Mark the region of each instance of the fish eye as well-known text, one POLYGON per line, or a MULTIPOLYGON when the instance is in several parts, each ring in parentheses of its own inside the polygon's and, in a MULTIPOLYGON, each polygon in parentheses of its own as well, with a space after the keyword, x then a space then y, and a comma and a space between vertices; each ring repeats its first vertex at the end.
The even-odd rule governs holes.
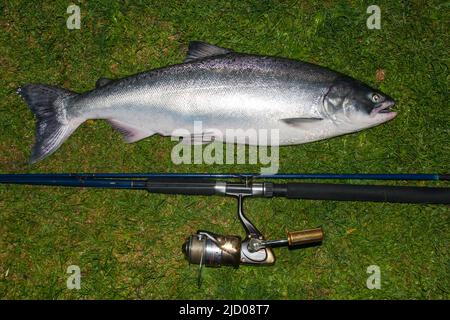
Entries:
POLYGON ((375 93, 373 95, 372 93, 371 100, 375 103, 377 103, 381 101, 381 96, 379 94, 375 93))

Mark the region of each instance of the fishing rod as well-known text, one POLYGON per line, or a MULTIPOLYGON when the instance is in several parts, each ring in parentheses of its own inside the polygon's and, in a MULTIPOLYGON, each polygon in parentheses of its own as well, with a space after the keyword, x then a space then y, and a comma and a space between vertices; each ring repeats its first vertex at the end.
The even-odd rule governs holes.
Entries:
MULTIPOLYGON (((131 189, 146 190, 152 193, 192 195, 204 195, 208 196, 217 194, 227 195, 231 192, 244 191, 253 196, 282 197, 297 199, 351 201, 364 201, 406 203, 449 204, 449 188, 439 187, 421 187, 401 186, 344 184, 291 182, 285 183, 253 182, 253 177, 262 178, 262 176, 217 174, 137 174, 115 173, 85 174, 81 173, 71 173, 67 174, 0 174, 0 184, 19 184, 76 187, 106 188, 113 189, 131 189), (211 179, 210 177, 222 178, 230 177, 239 179, 245 183, 234 183, 211 179), (262 189, 263 193, 256 191, 262 189)), ((284 174, 277 175, 267 175, 267 179, 296 179, 296 175, 284 174)), ((440 175, 444 178, 448 175, 440 175)))
POLYGON ((114 179, 116 178, 123 179, 154 178, 177 179, 181 178, 228 179, 297 179, 301 180, 312 179, 345 180, 391 180, 396 181, 400 180, 411 181, 450 181, 450 174, 423 173, 391 174, 387 174, 383 173, 379 174, 361 173, 363 174, 333 173, 290 173, 276 174, 232 173, 225 174, 221 173, 129 173, 61 173, 57 174, 47 173, 43 174, 38 173, 34 174, 6 174, 0 175, 3 180, 9 179, 13 180, 23 178, 23 179, 58 178, 91 178, 114 179))
MULTIPOLYGON (((237 267, 242 264, 247 265, 271 265, 276 261, 272 248, 284 246, 293 247, 318 244, 322 242, 324 235, 322 227, 300 231, 288 232, 286 239, 268 240, 244 214, 244 199, 250 197, 261 197, 265 198, 280 197, 296 199, 346 201, 362 201, 419 204, 450 204, 450 187, 430 187, 328 183, 313 183, 297 182, 275 183, 268 181, 254 181, 254 179, 305 179, 306 175, 298 174, 281 174, 264 176, 247 174, 173 174, 149 173, 144 174, 112 173, 89 174, 83 173, 70 173, 68 174, 0 174, 0 184, 11 184, 123 189, 145 190, 151 193, 179 195, 230 196, 237 199, 237 215, 245 231, 245 237, 231 235, 220 235, 207 231, 200 230, 187 238, 182 247, 183 252, 190 263, 198 264, 200 269, 204 266, 218 267, 224 265, 237 267), (240 180, 238 181, 223 181, 224 178, 240 180)), ((405 180, 448 180, 448 175, 411 174, 383 175, 354 174, 350 175, 316 174, 313 178, 335 176, 339 179, 355 179, 359 176, 365 179, 378 177, 385 180, 389 177, 394 180, 401 178, 405 180)))

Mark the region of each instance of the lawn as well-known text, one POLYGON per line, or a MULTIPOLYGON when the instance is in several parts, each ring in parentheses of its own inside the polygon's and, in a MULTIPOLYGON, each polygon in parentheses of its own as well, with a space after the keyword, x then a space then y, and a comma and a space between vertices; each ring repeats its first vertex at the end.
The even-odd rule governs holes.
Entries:
MULTIPOLYGON (((68 1, 45 1, 33 4, 28 1, 4 0, 0 5, 0 173, 64 172, 258 172, 261 165, 174 165, 170 157, 174 141, 157 135, 133 144, 124 144, 119 134, 103 121, 89 121, 81 126, 54 155, 35 165, 28 164, 35 128, 33 114, 15 92, 16 88, 30 82, 58 85, 78 92, 91 90, 99 77, 118 78, 154 68, 182 62, 189 40, 202 40, 242 52, 279 56, 308 61, 345 73, 380 89, 395 99, 398 116, 392 121, 372 129, 319 142, 280 148, 280 172, 395 173, 450 173, 449 41, 448 6, 441 1, 377 1, 381 11, 381 30, 369 30, 366 25, 368 1, 154 1, 77 1, 81 11, 81 29, 72 31, 66 28, 68 1)), ((282 238, 286 231, 322 226, 327 236, 322 246, 298 250, 276 249, 277 262, 273 267, 204 269, 201 289, 196 286, 197 267, 188 265, 181 253, 181 245, 185 237, 200 228, 226 234, 243 234, 236 216, 235 200, 229 198, 152 195, 144 192, 19 186, 0 186, 0 299, 191 299, 450 299, 450 210, 448 206, 289 200, 285 199, 251 199, 245 204, 248 215, 268 238, 282 238), (81 290, 66 289, 67 268, 77 264, 82 271, 81 290), (381 288, 370 290, 366 287, 369 265, 378 265, 381 271, 381 288)), ((408 183, 412 185, 437 185, 433 183, 408 183)))

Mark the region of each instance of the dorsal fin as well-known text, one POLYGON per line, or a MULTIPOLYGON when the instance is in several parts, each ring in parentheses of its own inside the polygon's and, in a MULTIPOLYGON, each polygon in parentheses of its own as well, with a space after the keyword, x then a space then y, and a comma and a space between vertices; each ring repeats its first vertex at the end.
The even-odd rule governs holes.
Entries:
POLYGON ((115 80, 104 77, 99 78, 96 82, 96 88, 102 87, 102 86, 106 85, 111 82, 115 80))
POLYGON ((194 60, 213 56, 225 54, 232 52, 232 50, 212 45, 205 42, 199 41, 193 41, 189 43, 188 53, 184 62, 189 62, 194 60))

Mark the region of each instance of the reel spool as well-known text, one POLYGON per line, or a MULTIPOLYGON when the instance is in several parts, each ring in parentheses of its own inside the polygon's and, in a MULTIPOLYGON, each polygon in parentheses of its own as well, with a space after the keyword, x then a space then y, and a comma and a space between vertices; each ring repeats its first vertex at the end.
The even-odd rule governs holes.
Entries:
POLYGON ((183 245, 182 250, 189 262, 189 263, 203 265, 210 267, 231 266, 238 267, 241 262, 241 249, 242 241, 240 236, 224 236, 205 231, 199 231, 197 233, 190 236, 183 245))

